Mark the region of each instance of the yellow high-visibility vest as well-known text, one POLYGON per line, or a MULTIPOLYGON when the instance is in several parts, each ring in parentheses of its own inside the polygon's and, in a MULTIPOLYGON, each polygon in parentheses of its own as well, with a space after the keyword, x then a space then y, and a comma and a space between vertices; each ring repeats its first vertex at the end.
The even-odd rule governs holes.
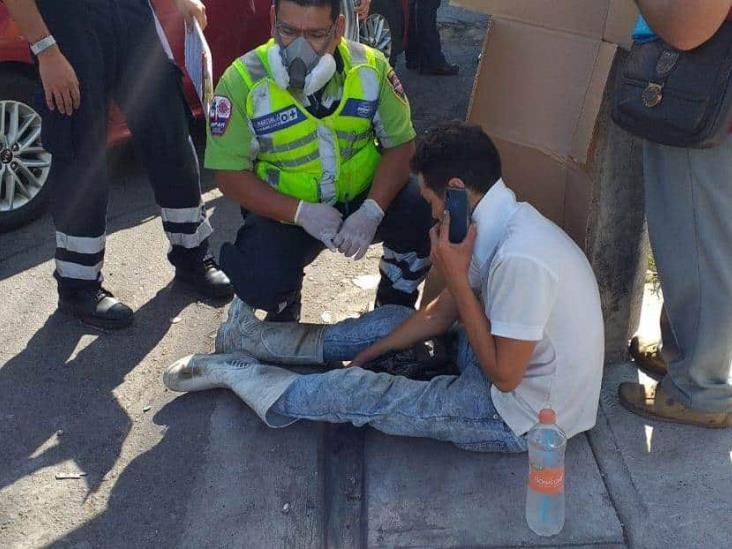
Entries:
POLYGON ((246 101, 246 112, 257 138, 259 150, 253 169, 258 176, 284 194, 311 203, 329 203, 349 201, 370 187, 380 159, 375 140, 373 118, 377 111, 380 88, 379 72, 374 51, 366 46, 343 39, 338 47, 346 72, 342 99, 335 112, 324 118, 316 118, 288 91, 280 88, 273 77, 269 62, 269 50, 275 46, 274 39, 245 55, 233 63, 250 89, 246 101))

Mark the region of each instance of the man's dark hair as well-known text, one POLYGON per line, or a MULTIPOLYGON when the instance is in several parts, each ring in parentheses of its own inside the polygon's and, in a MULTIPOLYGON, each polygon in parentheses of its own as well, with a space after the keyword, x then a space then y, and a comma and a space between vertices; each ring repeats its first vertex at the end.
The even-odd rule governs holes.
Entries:
POLYGON ((341 13, 341 0, 274 0, 275 14, 279 13, 279 8, 282 1, 294 3, 300 6, 307 7, 313 6, 316 7, 330 7, 332 21, 335 22, 341 13))
POLYGON ((451 121, 437 126, 427 131, 417 142, 416 151, 411 161, 411 169, 416 174, 422 174, 425 185, 440 196, 444 193, 450 179, 455 178, 461 179, 467 188, 482 194, 486 193, 501 176, 501 163, 499 154, 493 142, 480 126, 457 121, 451 121))

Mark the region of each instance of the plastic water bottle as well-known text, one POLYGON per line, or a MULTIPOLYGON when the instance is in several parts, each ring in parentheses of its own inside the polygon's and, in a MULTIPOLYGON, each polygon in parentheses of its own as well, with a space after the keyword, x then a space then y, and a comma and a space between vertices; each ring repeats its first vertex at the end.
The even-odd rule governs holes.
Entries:
POLYGON ((529 470, 526 505, 526 519, 529 526, 536 534, 543 536, 556 535, 562 530, 565 520, 564 467, 564 459, 567 436, 556 424, 556 415, 554 410, 546 408, 540 411, 538 424, 531 429, 528 435, 529 470))

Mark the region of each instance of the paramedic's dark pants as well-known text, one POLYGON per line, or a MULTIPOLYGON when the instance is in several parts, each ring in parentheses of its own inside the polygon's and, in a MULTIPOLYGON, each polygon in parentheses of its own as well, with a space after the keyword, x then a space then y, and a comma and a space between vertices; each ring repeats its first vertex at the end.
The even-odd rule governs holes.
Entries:
POLYGON ((207 237, 212 233, 201 207, 198 163, 189 134, 190 112, 183 96, 179 70, 170 60, 157 32, 154 17, 147 0, 75 0, 71 1, 39 0, 38 5, 49 28, 76 73, 81 88, 81 104, 71 117, 48 111, 40 94, 37 102, 43 117, 43 143, 54 156, 48 184, 52 185, 51 209, 57 232, 56 275, 61 292, 100 285, 105 245, 105 231, 109 181, 106 158, 107 118, 111 99, 120 106, 132 134, 137 155, 146 169, 153 187, 156 200, 162 209, 163 226, 172 245, 169 258, 176 265, 201 259, 207 252, 207 237))
MULTIPOLYGON (((305 269, 325 248, 320 241, 312 237, 299 226, 281 223, 249 213, 238 233, 236 242, 224 244, 220 256, 221 267, 233 283, 237 296, 252 307, 276 313, 300 298, 305 269)), ((429 257, 430 250, 429 231, 432 221, 430 208, 420 195, 417 181, 412 180, 392 202, 376 234, 376 241, 383 241, 384 253, 380 265, 381 279, 377 291, 377 305, 395 304, 413 307, 418 296, 418 286, 425 278, 430 266, 429 257)), ((354 202, 336 205, 345 217, 357 209, 366 197, 365 193, 354 202)), ((342 280, 330 279, 337 284, 342 280)))

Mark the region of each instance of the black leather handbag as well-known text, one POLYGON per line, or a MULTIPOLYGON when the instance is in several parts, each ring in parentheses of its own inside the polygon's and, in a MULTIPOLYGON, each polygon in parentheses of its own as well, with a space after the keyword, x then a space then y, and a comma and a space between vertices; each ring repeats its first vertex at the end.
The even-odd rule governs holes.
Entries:
POLYGON ((631 133, 655 143, 686 148, 706 148, 718 145, 725 139, 732 123, 732 22, 725 22, 712 38, 694 50, 679 51, 660 39, 644 43, 634 43, 625 64, 618 70, 612 115, 613 120, 620 126, 631 133))

